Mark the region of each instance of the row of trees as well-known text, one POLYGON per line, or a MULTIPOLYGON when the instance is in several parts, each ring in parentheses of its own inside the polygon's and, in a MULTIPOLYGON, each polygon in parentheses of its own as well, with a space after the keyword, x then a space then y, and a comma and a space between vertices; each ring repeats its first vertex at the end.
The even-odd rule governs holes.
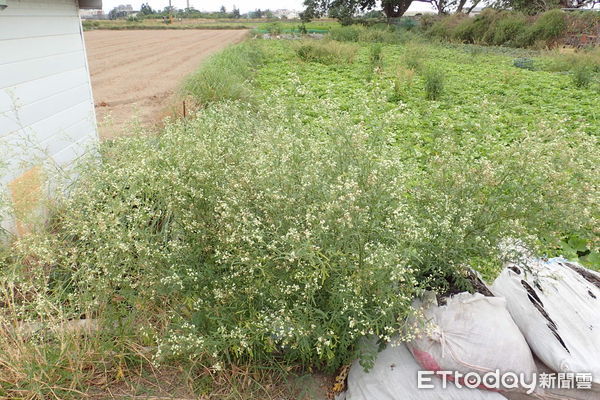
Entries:
MULTIPOLYGON (((162 10, 153 9, 147 2, 141 5, 138 15, 143 17, 154 18, 159 18, 163 16, 172 15, 183 18, 207 18, 216 19, 221 18, 238 19, 243 17, 239 9, 234 6, 231 11, 228 11, 225 6, 222 6, 219 11, 211 12, 204 12, 197 10, 192 7, 183 9, 177 9, 174 7, 166 7, 162 10)), ((132 10, 124 10, 124 6, 118 6, 109 12, 109 19, 115 19, 127 17, 132 10)), ((263 11, 259 9, 244 15, 250 18, 259 18, 272 16, 272 14, 269 10, 263 11)))
POLYGON ((366 13, 380 8, 387 18, 397 18, 402 16, 413 3, 429 3, 441 14, 462 13, 470 14, 476 7, 483 5, 506 9, 512 9, 529 13, 536 13, 546 11, 553 8, 581 8, 600 4, 599 0, 305 0, 304 4, 306 8, 302 15, 303 19, 307 20, 326 15, 345 21, 358 13, 366 13))

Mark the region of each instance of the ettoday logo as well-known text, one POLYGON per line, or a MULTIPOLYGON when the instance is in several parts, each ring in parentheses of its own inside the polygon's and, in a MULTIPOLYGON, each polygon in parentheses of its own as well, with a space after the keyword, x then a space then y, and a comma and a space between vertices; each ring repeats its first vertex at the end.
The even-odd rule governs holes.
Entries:
POLYGON ((457 371, 418 371, 418 389, 432 389, 439 387, 446 389, 449 385, 453 385, 458 388, 483 389, 498 391, 504 391, 520 389, 525 390, 527 394, 531 394, 538 389, 568 389, 591 390, 593 378, 591 373, 535 373, 531 375, 522 373, 506 372, 500 372, 500 370, 495 370, 484 373, 474 372, 470 372, 465 374, 457 371))

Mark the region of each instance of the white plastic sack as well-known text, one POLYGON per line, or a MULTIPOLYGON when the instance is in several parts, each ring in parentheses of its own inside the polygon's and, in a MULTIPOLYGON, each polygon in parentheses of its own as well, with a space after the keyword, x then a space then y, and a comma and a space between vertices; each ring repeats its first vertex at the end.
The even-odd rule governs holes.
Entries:
POLYGON ((507 400, 504 396, 494 392, 464 388, 460 389, 449 383, 446 389, 441 388, 442 383, 441 379, 433 378, 432 384, 436 387, 432 389, 418 389, 418 371, 422 369, 413 358, 404 343, 396 346, 389 345, 377 356, 374 367, 366 373, 357 360, 351 367, 348 377, 348 388, 345 395, 339 396, 337 400, 343 399, 348 400, 507 400))
MULTIPOLYGON (((511 373, 522 374, 527 383, 531 382, 536 369, 535 363, 529 346, 506 308, 506 301, 502 298, 484 296, 478 293, 472 294, 464 292, 449 298, 445 306, 438 306, 435 296, 428 294, 423 302, 419 305, 426 319, 433 328, 407 345, 417 362, 426 370, 457 371, 465 374, 473 372, 482 376, 489 372, 511 373)), ((525 385, 517 387, 510 385, 506 389, 526 392, 530 389, 525 385)), ((498 389, 496 385, 482 385, 481 388, 498 389)))
POLYGON ((509 264, 497 279, 491 289, 494 295, 506 297, 509 311, 525 337, 533 351, 546 366, 558 372, 592 373, 594 383, 600 383, 600 274, 587 270, 580 265, 560 258, 547 260, 533 259, 518 264, 509 264))

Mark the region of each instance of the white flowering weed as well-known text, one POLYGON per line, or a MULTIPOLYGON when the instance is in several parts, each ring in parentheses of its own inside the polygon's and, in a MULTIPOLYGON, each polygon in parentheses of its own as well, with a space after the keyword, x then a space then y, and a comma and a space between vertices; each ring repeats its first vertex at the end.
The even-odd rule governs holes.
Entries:
MULTIPOLYGON (((499 243, 514 237, 533 250, 543 251, 547 240, 571 232, 594 232, 598 224, 599 152, 588 121, 582 129, 556 128, 554 121, 505 136, 485 127, 496 115, 490 112, 465 128, 437 103, 429 106, 441 122, 438 130, 427 132, 413 103, 388 103, 385 84, 373 79, 365 89, 358 79, 340 95, 335 84, 324 78, 317 88, 308 76, 293 72, 278 74, 277 90, 254 93, 252 104, 204 99, 213 103, 190 118, 169 124, 159 135, 127 137, 102 145, 103 164, 88 166, 64 203, 59 204, 45 232, 39 231, 15 243, 8 255, 0 257, 1 325, 16 325, 24 321, 51 323, 84 317, 101 321, 102 333, 77 340, 41 335, 34 340, 0 335, 0 366, 10 365, 17 393, 50 394, 60 385, 70 388, 82 386, 80 376, 61 371, 121 368, 122 359, 136 359, 133 349, 152 348, 156 364, 192 360, 217 372, 232 363, 244 362, 334 368, 356 357, 359 339, 373 334, 387 341, 399 332, 410 339, 421 324, 405 326, 406 317, 412 314, 411 301, 424 290, 472 290, 464 272, 472 267, 492 278, 500 265, 499 243), (47 367, 32 380, 27 374, 42 365, 47 367)), ((255 83, 263 87, 273 76, 258 76, 255 83)), ((253 71, 239 78, 246 89, 253 71)), ((287 57, 297 60, 290 48, 287 57)))
MULTIPOLYGON (((135 324, 136 318, 168 320, 166 334, 157 327, 158 361, 174 358, 202 357, 214 361, 282 359, 291 363, 335 367, 355 356, 357 339, 374 334, 386 339, 397 333, 412 310, 410 301, 426 287, 444 291, 454 287, 469 288, 463 272, 469 267, 498 262, 498 243, 505 237, 519 237, 533 246, 545 234, 581 228, 594 222, 593 208, 595 191, 591 156, 578 158, 578 141, 547 133, 509 145, 485 138, 493 152, 482 156, 480 149, 445 139, 436 144, 438 152, 426 161, 407 157, 402 149, 342 117, 311 126, 274 100, 267 100, 257 112, 241 103, 221 103, 202 111, 193 119, 170 124, 160 136, 126 138, 104 147, 105 163, 87 170, 48 237, 22 241, 23 252, 36 253, 38 275, 26 277, 39 294, 41 286, 68 296, 68 306, 60 305, 73 316, 95 316, 135 324)), ((55 313, 57 308, 45 306, 36 314, 55 313)))

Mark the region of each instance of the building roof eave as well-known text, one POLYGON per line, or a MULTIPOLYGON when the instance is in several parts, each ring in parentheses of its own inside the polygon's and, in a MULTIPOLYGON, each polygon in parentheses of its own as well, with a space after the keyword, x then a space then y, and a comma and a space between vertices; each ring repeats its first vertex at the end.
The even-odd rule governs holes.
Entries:
POLYGON ((102 9, 102 0, 78 0, 80 10, 81 9, 102 9))

